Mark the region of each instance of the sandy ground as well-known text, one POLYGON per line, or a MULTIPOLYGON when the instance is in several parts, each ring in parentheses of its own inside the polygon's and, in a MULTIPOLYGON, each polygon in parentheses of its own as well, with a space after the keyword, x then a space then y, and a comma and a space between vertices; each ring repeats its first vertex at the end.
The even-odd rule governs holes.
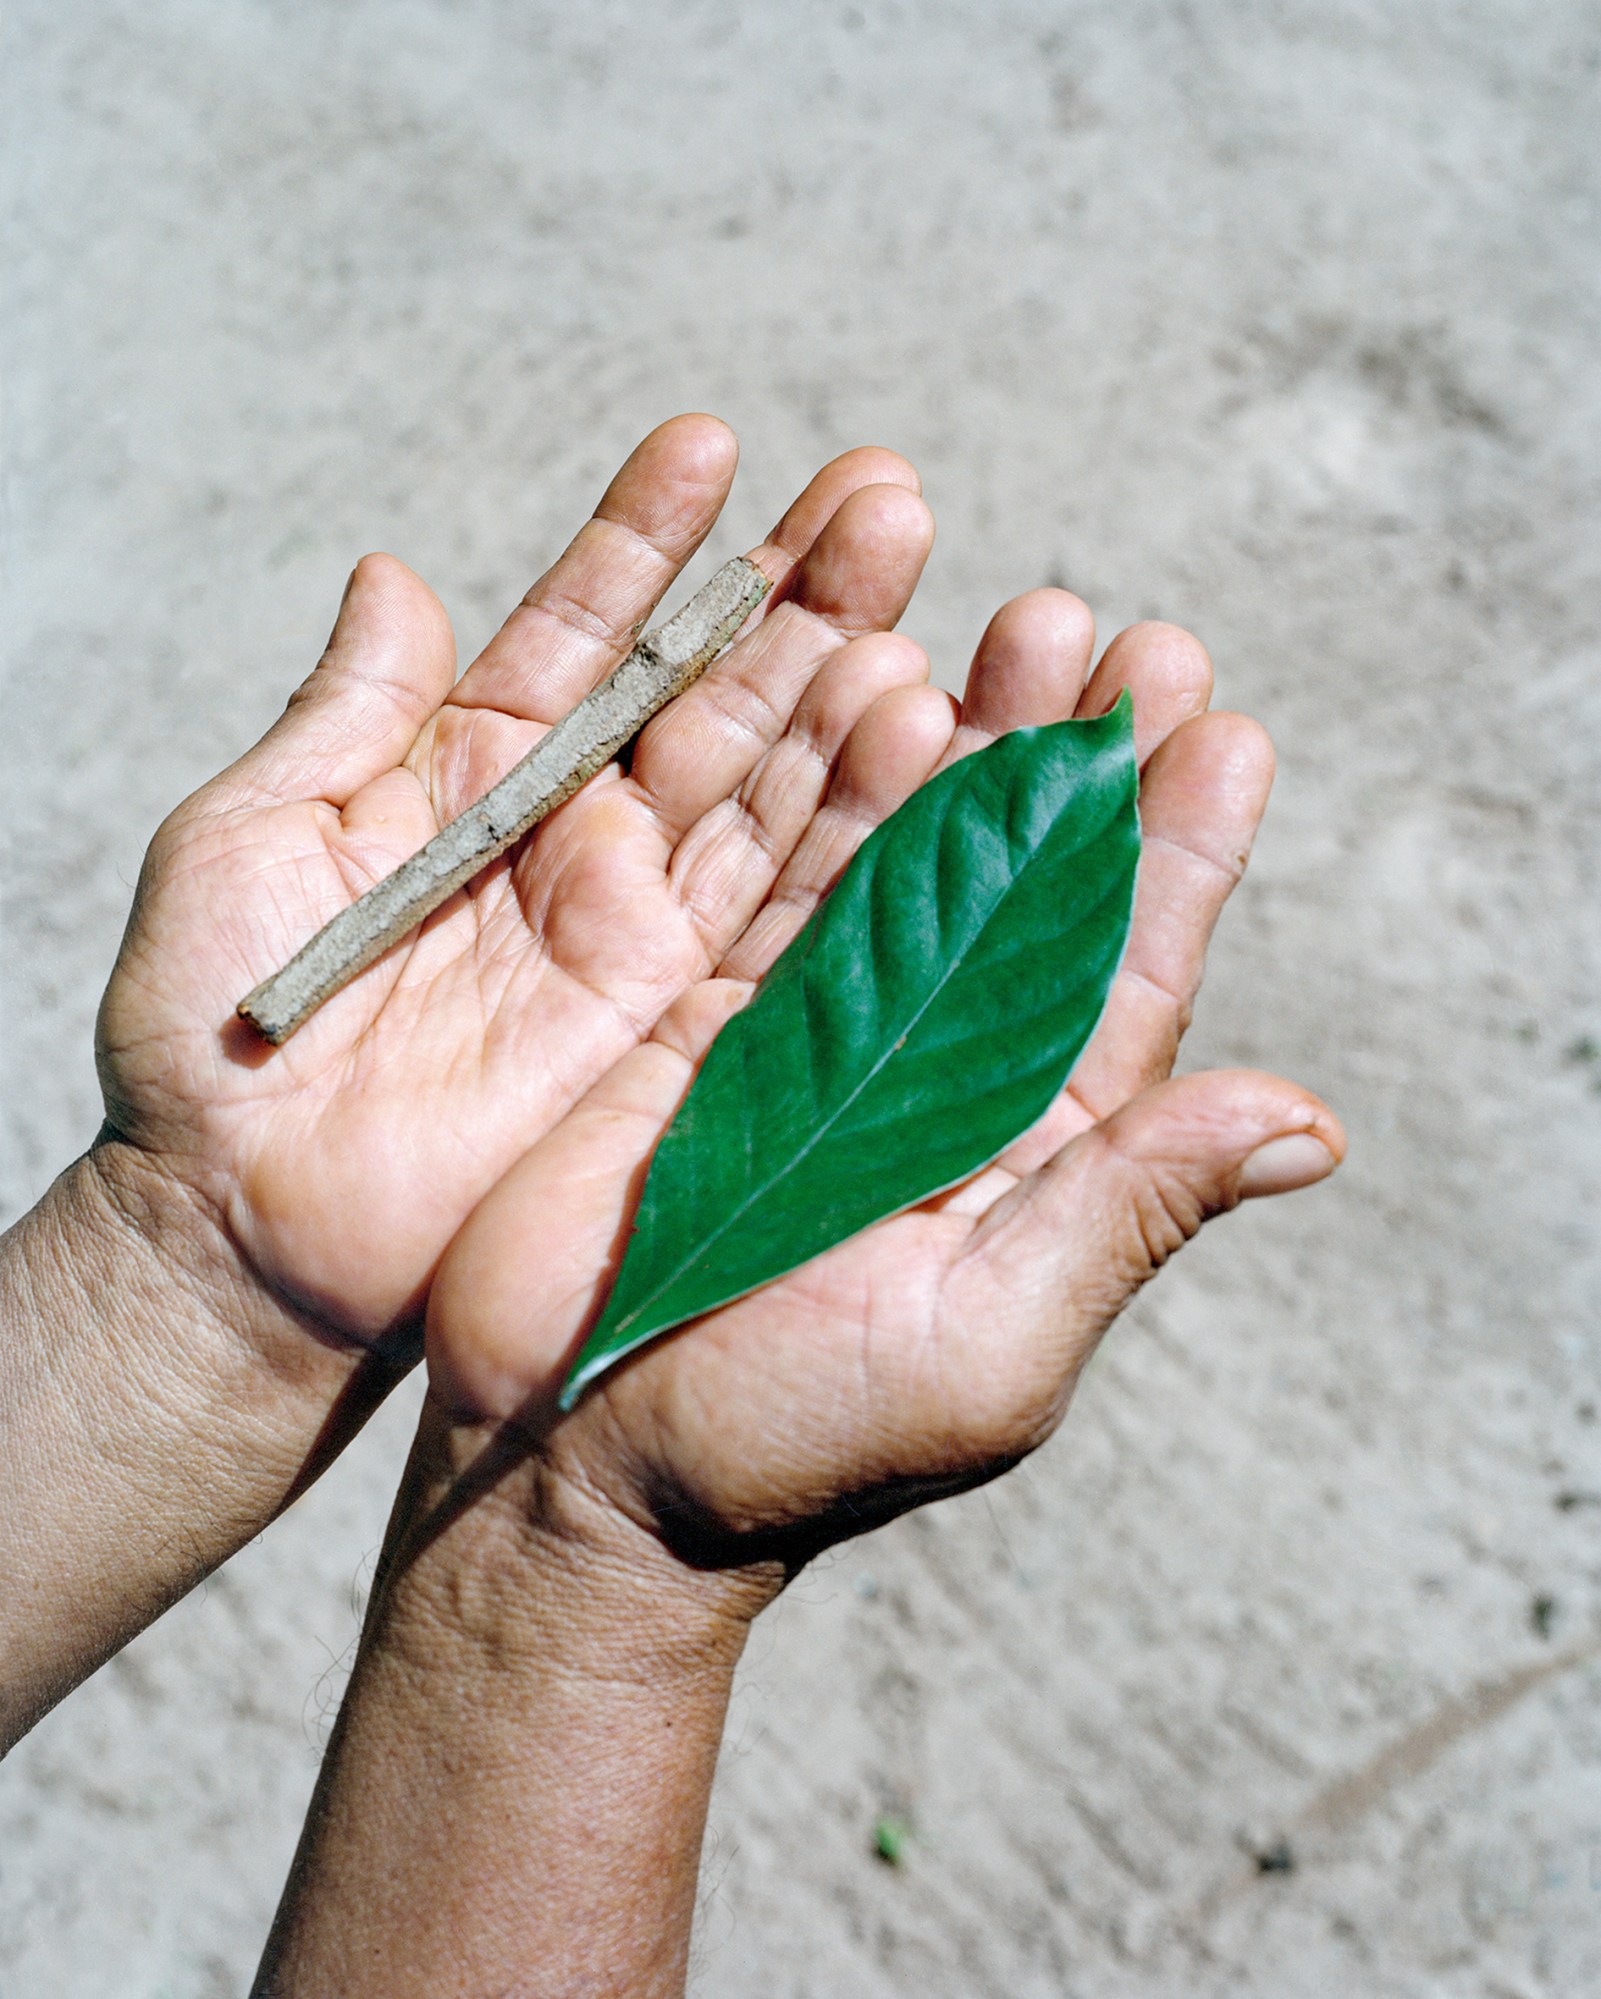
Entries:
MULTIPOLYGON (((1580 0, 881 4, 511 4, 17 0, 7 9, 4 126, 15 224, 6 285, 5 1216, 24 1208, 97 1124, 88 1030, 144 842, 164 810, 259 731, 315 656, 353 558, 388 546, 436 582, 471 650, 572 529, 631 440, 676 408, 711 407, 741 430, 747 465, 716 554, 744 545, 820 458, 864 439, 896 444, 921 464, 943 536, 909 623, 953 680, 993 604, 1040 579, 1070 581, 1112 628, 1146 613, 1193 623, 1216 654, 1222 700, 1266 718, 1283 774, 1258 861, 1220 940, 1191 1058, 1276 1065, 1328 1093, 1354 1135, 1339 1184, 1218 1225, 1163 1278, 1093 1366, 1066 1432, 1013 1478, 855 1545, 812 1573, 759 1628, 738 1691, 708 1847, 695 1991, 811 1995, 1565 1999, 1601 1988, 1601 1382, 1597 1382, 1601 1088, 1596 527, 1600 13, 1580 0), (916 1829, 898 1870, 871 1854, 882 1812, 916 1829)), ((218 1999, 245 1992, 339 1691, 413 1400, 403 1396, 314 1495, 36 1730, 0 1782, 0 1991, 6 1999, 218 1999)))

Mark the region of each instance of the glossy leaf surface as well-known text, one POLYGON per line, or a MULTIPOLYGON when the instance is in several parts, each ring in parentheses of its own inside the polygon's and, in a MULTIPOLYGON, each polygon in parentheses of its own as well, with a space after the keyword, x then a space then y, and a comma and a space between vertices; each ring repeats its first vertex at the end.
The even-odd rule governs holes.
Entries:
POLYGON ((999 1154, 1049 1108, 1098 1022, 1128 936, 1139 848, 1132 706, 1126 693, 1109 716, 1014 732, 936 776, 869 837, 823 906, 774 967, 749 1005, 724 1026, 655 1155, 617 1283, 562 1391, 566 1408, 595 1375, 654 1336, 759 1287, 864 1228, 966 1178, 999 1154))

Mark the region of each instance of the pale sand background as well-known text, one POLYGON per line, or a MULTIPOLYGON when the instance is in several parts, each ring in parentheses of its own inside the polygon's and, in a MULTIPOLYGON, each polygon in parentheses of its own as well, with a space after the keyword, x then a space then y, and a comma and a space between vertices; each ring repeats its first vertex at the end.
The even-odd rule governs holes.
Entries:
MULTIPOLYGON (((872 438, 918 460, 943 533, 910 625, 954 678, 990 607, 1042 578, 1070 580, 1114 627, 1147 612, 1194 623, 1216 653, 1221 699, 1267 718, 1283 771, 1259 860, 1220 941, 1191 1057, 1278 1065, 1325 1091, 1351 1123, 1353 1158, 1338 1187, 1221 1223, 1160 1282, 1094 1366, 1065 1435, 1002 1486, 903 1523, 819 1567, 760 1628, 740 1685, 709 1848, 697 1992, 734 1995, 1572 1997, 1601 1989, 1601 1454, 1595 1213, 1601 1188, 1597 693, 1601 13, 1593 3, 1323 4, 603 5, 18 0, 7 10, 5 138, 16 217, 5 287, 10 679, 4 726, 7 1216, 29 1201, 96 1126, 88 1030, 142 848, 161 812, 258 732, 315 656, 354 557, 387 546, 439 585, 471 650, 562 542, 632 439, 674 409, 711 407, 742 431, 747 465, 716 554, 744 545, 821 457, 872 438), (900 1872, 872 1860, 871 1826, 893 1808, 919 1830, 900 1872), (1296 1870, 1260 1876, 1246 1850, 1284 1838, 1296 1870)), ((0 1990, 7 1999, 213 1999, 244 1993, 338 1693, 412 1400, 406 1396, 311 1499, 37 1730, 0 1779, 0 1990)))

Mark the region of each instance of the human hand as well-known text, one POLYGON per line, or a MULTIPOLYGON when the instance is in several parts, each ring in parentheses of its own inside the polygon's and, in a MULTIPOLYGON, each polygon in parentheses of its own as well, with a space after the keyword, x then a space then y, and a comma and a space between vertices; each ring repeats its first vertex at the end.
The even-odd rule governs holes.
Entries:
POLYGON ((612 767, 274 1052, 231 1015, 237 997, 491 785, 614 664, 716 519, 734 473, 735 441, 714 419, 687 417, 663 426, 633 453, 588 525, 454 688, 451 633, 438 599, 400 563, 370 556, 356 569, 324 660, 264 741, 172 814, 152 843, 126 939, 102 1009, 98 1049, 114 1171, 128 1155, 176 1184, 215 1228, 216 1252, 334 1339, 371 1344, 417 1314, 435 1259, 482 1192, 657 1020, 680 990, 709 971, 758 906, 815 805, 837 744, 876 695, 923 672, 915 647, 880 636, 837 656, 847 639, 894 624, 928 550, 929 524, 909 468, 887 452, 854 452, 819 474, 754 559, 778 585, 758 626, 642 736, 628 772, 612 767))
POLYGON ((235 1001, 339 910, 484 791, 611 668, 717 517, 735 469, 733 435, 709 417, 665 424, 633 453, 588 525, 454 688, 450 630, 437 598, 406 568, 385 556, 358 565, 324 659, 264 741, 170 816, 153 841, 98 1028, 107 1122, 97 1143, 5 1241, 0 1272, 8 1339, 0 1414, 12 1499, 0 1529, 0 1594, 20 1608, 0 1635, 0 1743, 267 1521, 344 1442, 417 1349, 422 1299, 438 1255, 484 1190, 656 1021, 679 990, 708 973, 766 895, 815 809, 841 741, 879 694, 927 674, 919 649, 888 633, 915 585, 932 533, 910 467, 887 451, 854 451, 821 471, 753 558, 776 585, 750 632, 639 736, 628 771, 611 766, 274 1052, 234 1015, 235 1001))
POLYGON ((1342 1149, 1338 1125, 1313 1098, 1268 1076, 1214 1075, 1167 1081, 1216 917, 1243 864, 1271 780, 1271 749, 1254 723, 1205 714, 1211 669, 1196 642, 1167 627, 1140 627, 1115 641, 1087 688, 1089 617, 1065 592, 1036 592, 1001 611, 979 649, 962 709, 926 687, 891 691, 856 725, 826 800, 761 914, 724 959, 488 1194, 442 1260, 429 1304, 430 1398, 376 1580, 355 1674, 262 1970, 260 1993, 520 1990, 681 1992, 701 1834, 729 1687, 749 1619, 810 1553, 918 1501, 977 1482, 1018 1459, 1055 1426, 1092 1344, 1138 1285, 1206 1217, 1239 1197, 1318 1178, 1342 1149), (556 1419, 555 1391, 615 1272, 648 1159, 713 1034, 799 927, 866 833, 941 764, 1014 727, 1105 710, 1125 683, 1134 690, 1145 844, 1133 936, 1103 1024, 1058 1106, 987 1172, 636 1354, 597 1381, 570 1417, 556 1419))
POLYGON ((853 822, 831 798, 791 866, 837 870, 860 835, 935 769, 1013 727, 1106 710, 1124 684, 1134 693, 1144 847, 1133 932, 1104 1020, 1064 1095, 1043 1122, 976 1179, 864 1234, 642 1352, 600 1380, 569 1420, 553 1421, 553 1394, 615 1271, 646 1162, 712 1036, 800 924, 784 887, 710 980, 691 991, 481 1203, 441 1265, 430 1303, 428 1349, 437 1395, 466 1422, 513 1419, 529 1434, 539 1466, 706 1571, 768 1563, 768 1588, 815 1549, 925 1499, 979 1482, 1018 1460, 1057 1426, 1089 1352, 1137 1288, 1209 1217, 1247 1197, 1305 1184, 1330 1172, 1344 1149, 1340 1126, 1314 1097, 1269 1075, 1228 1071, 1169 1080, 1218 912, 1242 870, 1271 784, 1271 745, 1245 717, 1206 714, 1211 668, 1198 643, 1170 627, 1138 626, 1114 642, 1086 687, 1091 638, 1087 611, 1062 592, 1039 592, 1005 607, 984 637, 960 712, 928 688, 890 695, 856 731, 835 786, 840 799, 871 803, 853 822), (542 1244, 537 1283, 526 1251, 542 1244))

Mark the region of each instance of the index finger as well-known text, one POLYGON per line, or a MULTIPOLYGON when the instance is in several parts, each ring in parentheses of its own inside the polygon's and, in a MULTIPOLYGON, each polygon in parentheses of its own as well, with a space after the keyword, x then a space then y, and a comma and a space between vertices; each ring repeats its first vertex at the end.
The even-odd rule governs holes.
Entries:
POLYGON ((535 583, 447 698, 446 707, 488 710, 549 727, 577 703, 627 651, 661 596, 715 524, 730 489, 738 458, 737 441, 728 426, 708 415, 692 414, 670 419, 639 444, 609 484, 592 517, 549 571, 535 583))

